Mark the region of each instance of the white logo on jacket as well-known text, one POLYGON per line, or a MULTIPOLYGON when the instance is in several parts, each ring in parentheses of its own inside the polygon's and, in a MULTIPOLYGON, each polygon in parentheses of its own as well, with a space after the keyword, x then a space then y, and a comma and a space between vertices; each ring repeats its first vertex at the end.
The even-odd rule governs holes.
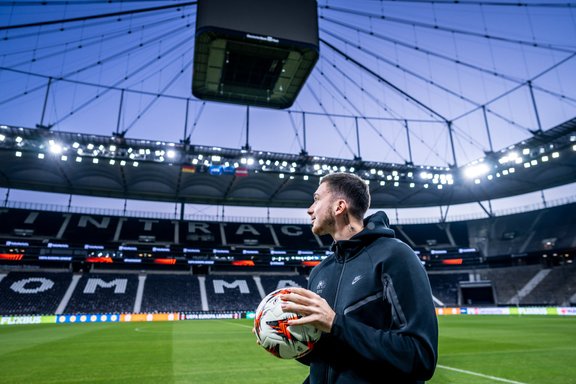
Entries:
POLYGON ((353 279, 351 284, 353 285, 355 284, 363 278, 363 275, 358 275, 353 278, 355 279, 353 279))
POLYGON ((322 293, 323 289, 325 288, 327 284, 325 280, 320 280, 317 285, 316 288, 316 293, 322 293))

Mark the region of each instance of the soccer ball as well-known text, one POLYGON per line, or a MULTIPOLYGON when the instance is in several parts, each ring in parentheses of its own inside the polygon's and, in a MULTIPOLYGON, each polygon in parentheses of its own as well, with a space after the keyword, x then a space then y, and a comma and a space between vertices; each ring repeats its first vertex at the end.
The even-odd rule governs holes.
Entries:
POLYGON ((321 331, 310 325, 288 326, 287 321, 299 318, 298 314, 282 311, 280 295, 289 291, 285 289, 278 289, 268 294, 259 305, 256 311, 254 326, 257 339, 262 347, 272 354, 280 358, 287 359, 299 358, 308 353, 313 347, 315 343, 321 336, 321 331))

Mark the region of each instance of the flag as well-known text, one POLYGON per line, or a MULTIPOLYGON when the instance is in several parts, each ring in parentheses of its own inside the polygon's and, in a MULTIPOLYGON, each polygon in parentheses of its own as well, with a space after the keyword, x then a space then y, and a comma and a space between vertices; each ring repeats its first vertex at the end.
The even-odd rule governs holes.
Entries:
POLYGON ((234 175, 235 173, 235 168, 231 166, 228 166, 223 168, 223 174, 228 175, 234 175))
POLYGON ((223 167, 218 165, 211 165, 209 168, 209 174, 218 176, 222 175, 223 171, 223 167))
POLYGON ((181 168, 181 172, 186 173, 196 173, 196 166, 192 165, 182 165, 181 168))
POLYGON ((235 176, 240 177, 244 177, 249 175, 248 173, 248 169, 244 167, 237 167, 235 171, 235 176))

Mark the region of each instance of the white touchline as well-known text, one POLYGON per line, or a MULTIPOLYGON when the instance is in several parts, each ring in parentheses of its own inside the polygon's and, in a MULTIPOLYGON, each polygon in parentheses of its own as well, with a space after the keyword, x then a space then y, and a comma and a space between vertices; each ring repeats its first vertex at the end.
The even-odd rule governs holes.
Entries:
POLYGON ((514 384, 527 384, 525 383, 506 379, 488 375, 483 374, 471 371, 455 368, 442 365, 438 364, 437 367, 462 373, 473 375, 490 379, 496 381, 504 382, 514 384))

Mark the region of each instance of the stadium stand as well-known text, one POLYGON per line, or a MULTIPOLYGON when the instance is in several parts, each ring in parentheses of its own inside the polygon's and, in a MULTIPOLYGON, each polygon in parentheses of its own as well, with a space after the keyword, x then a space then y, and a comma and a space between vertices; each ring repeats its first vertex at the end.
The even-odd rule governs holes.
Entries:
POLYGON ((518 304, 515 302, 511 302, 518 293, 541 269, 541 265, 531 265, 527 266, 522 266, 499 268, 480 270, 479 274, 482 280, 491 281, 495 290, 496 299, 498 304, 518 304))
POLYGON ((179 224, 179 241, 187 245, 196 247, 207 248, 221 247, 223 243, 219 223, 213 222, 199 222, 190 221, 179 224))
POLYGON ((258 224, 252 223, 248 224, 244 223, 223 223, 224 232, 226 237, 224 245, 230 246, 279 247, 280 245, 276 236, 273 226, 269 224, 258 224))
POLYGON ((6 315, 55 314, 72 280, 72 274, 68 273, 48 272, 34 272, 12 271, 5 275, 0 274, 0 314, 6 315))
POLYGON ((536 211, 527 212, 487 219, 473 220, 467 222, 470 240, 470 246, 478 249, 487 257, 500 255, 519 254, 527 252, 542 251, 554 249, 567 249, 576 247, 576 227, 573 222, 576 215, 576 203, 536 211))
POLYGON ((81 215, 77 214, 63 214, 65 219, 58 231, 57 240, 73 244, 78 243, 81 239, 84 243, 99 244, 106 244, 115 242, 114 236, 117 228, 122 219, 118 217, 108 216, 81 215))
POLYGON ((132 218, 122 218, 119 223, 121 227, 118 231, 118 238, 115 240, 125 243, 149 243, 164 244, 175 243, 176 238, 175 233, 175 226, 174 221, 165 219, 154 219, 132 218))
POLYGON ((314 249, 326 247, 331 244, 331 240, 325 236, 321 237, 316 237, 311 231, 309 225, 301 225, 292 224, 288 225, 275 225, 273 226, 280 245, 285 248, 290 249, 314 249))
POLYGON ((59 230, 64 220, 63 213, 57 212, 39 211, 19 209, 10 209, 4 208, 0 210, 0 236, 7 238, 12 238, 43 241, 44 240, 56 239, 59 230))
POLYGON ((65 313, 74 314, 107 313, 132 313, 135 307, 136 295, 138 284, 138 276, 134 274, 86 274, 81 277, 65 309, 65 313))
POLYGON ((180 311, 185 312, 202 311, 202 303, 199 283, 197 277, 188 275, 162 274, 149 274, 146 276, 141 307, 140 312, 146 313, 180 311))
POLYGON ((465 273, 429 273, 429 278, 434 297, 438 300, 445 306, 455 306, 459 305, 459 283, 462 281, 469 281, 469 275, 465 273))
POLYGON ((265 293, 259 289, 253 276, 249 275, 215 275, 213 276, 207 276, 205 281, 208 305, 208 309, 213 311, 234 310, 255 310, 265 293))
POLYGON ((260 275, 260 280, 265 293, 267 294, 277 289, 293 286, 303 287, 306 288, 307 286, 307 280, 304 276, 296 275, 275 276, 267 275, 260 275))
POLYGON ((535 288, 519 302, 523 305, 556 305, 569 306, 571 297, 576 294, 576 266, 571 265, 567 266, 560 266, 551 268, 544 278, 539 283, 535 288))
POLYGON ((447 246, 457 246, 451 243, 446 231, 447 227, 436 224, 420 224, 418 225, 400 225, 392 227, 397 231, 401 233, 406 239, 408 244, 412 245, 414 247, 447 246))

